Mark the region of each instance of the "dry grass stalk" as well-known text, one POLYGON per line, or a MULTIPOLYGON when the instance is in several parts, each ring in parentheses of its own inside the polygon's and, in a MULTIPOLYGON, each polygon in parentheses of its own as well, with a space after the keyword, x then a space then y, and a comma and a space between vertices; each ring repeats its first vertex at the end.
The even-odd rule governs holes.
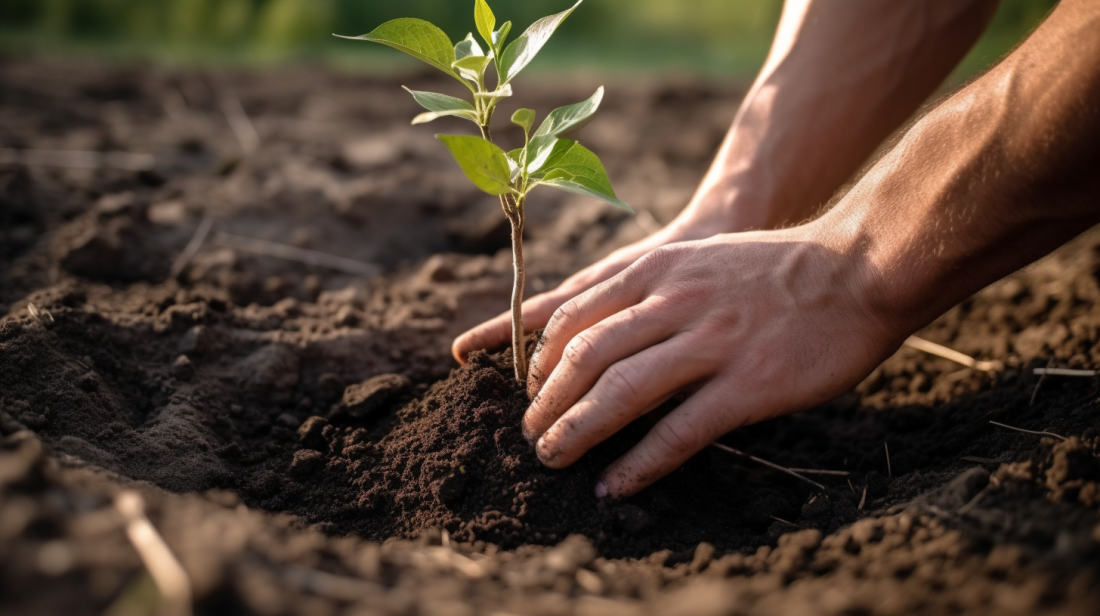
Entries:
POLYGON ((115 499, 115 506, 126 522, 126 533, 153 580, 162 599, 162 616, 192 616, 192 589, 190 579, 181 565, 145 514, 143 498, 137 492, 124 491, 115 499))
POLYGON ((904 345, 941 358, 958 363, 969 368, 985 372, 995 372, 1003 369, 1003 363, 998 361, 979 361, 974 358, 949 348, 911 335, 905 342, 904 345))
POLYGON ((823 485, 808 478, 792 470, 770 462, 728 446, 718 443, 712 443, 712 446, 723 451, 746 458, 773 469, 787 474, 816 487, 824 492, 828 490, 823 485))
POLYGON ((215 242, 228 247, 262 256, 274 257, 330 269, 371 279, 382 272, 382 267, 378 265, 320 252, 262 240, 218 232, 215 236, 215 242))
POLYGON ((850 476, 850 472, 845 471, 827 470, 817 469, 795 468, 788 469, 801 474, 814 475, 812 474, 821 475, 845 477, 850 476))
POLYGON ((1094 370, 1079 370, 1073 369, 1051 368, 1038 368, 1034 369, 1034 374, 1044 376, 1080 377, 1085 378, 1094 377, 1098 375, 1098 371, 1094 370))
POLYGON ((858 510, 863 510, 866 500, 867 495, 868 487, 869 486, 865 485, 862 495, 861 499, 858 506, 858 510))
POLYGON ((884 447, 886 458, 887 465, 888 469, 888 477, 892 479, 893 475, 892 474, 892 468, 889 450, 888 443, 884 442, 884 447))
POLYGON ((1051 432, 1041 431, 1034 431, 1015 427, 994 421, 990 421, 990 424, 1007 429, 1023 433, 1041 436, 1047 436, 1058 439, 1062 441, 1067 441, 1066 437, 1051 432))
POLYGON ((788 525, 795 528, 801 529, 803 528, 799 525, 781 518, 777 517, 773 515, 769 515, 772 519, 783 524, 788 525))
MULTIPOLYGON (((1029 406, 1033 405, 1036 399, 1040 389, 1042 385, 1045 380, 1047 375, 1046 371, 1043 371, 1036 385, 1031 398, 1029 402, 1029 406)), ((1046 368, 1048 369, 1052 366, 1053 362, 1053 357, 1048 362, 1046 368)))
POLYGON ((175 279, 183 272, 201 247, 213 226, 214 219, 212 215, 208 213, 204 215, 195 233, 183 251, 173 264, 170 273, 170 279, 175 279))

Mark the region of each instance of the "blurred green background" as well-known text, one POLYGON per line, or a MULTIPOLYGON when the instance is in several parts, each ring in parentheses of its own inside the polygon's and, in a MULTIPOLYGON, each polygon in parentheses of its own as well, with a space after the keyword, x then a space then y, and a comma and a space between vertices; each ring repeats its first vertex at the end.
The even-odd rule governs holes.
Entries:
MULTIPOLYGON (((329 33, 361 34, 388 19, 406 16, 430 19, 457 40, 473 29, 472 0, 51 0, 0 0, 0 50, 92 54, 115 58, 145 58, 176 63, 270 63, 310 59, 364 70, 389 71, 407 66, 402 55, 364 43, 335 40, 329 33)), ((569 20, 533 68, 546 71, 579 69, 657 74, 675 72, 752 74, 762 64, 782 6, 782 0, 588 0, 569 20)), ((1033 28, 1053 6, 1056 0, 1003 0, 992 27, 954 76, 962 80, 999 58, 1033 28)), ((568 8, 572 0, 496 0, 491 3, 500 21, 513 20, 516 35, 536 18, 568 8)))

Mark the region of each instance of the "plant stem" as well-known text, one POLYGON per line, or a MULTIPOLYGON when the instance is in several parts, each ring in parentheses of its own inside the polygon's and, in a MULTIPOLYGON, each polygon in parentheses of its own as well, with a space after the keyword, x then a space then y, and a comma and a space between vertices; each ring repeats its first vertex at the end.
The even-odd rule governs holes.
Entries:
POLYGON ((522 213, 523 202, 518 202, 512 213, 508 216, 511 224, 514 274, 514 282, 511 305, 512 321, 512 341, 516 378, 519 383, 526 383, 527 377, 527 363, 522 308, 525 285, 525 273, 522 241, 524 224, 522 213))

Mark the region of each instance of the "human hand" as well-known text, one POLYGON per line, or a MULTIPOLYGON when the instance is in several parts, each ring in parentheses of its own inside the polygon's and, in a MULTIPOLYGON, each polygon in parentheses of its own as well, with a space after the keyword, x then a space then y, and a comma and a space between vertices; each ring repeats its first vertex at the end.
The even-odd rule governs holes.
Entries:
MULTIPOLYGON (((696 209, 689 208, 675 221, 660 231, 642 240, 619 249, 603 259, 571 276, 553 290, 533 297, 523 302, 524 328, 531 331, 545 326, 551 316, 562 304, 583 292, 621 272, 649 252, 659 247, 679 242, 702 239, 721 233, 732 231, 729 217, 712 215, 706 216, 697 214, 696 209)), ((453 342, 452 353, 457 360, 464 363, 471 352, 503 345, 511 340, 511 311, 506 311, 462 334, 453 342)))
POLYGON ((532 361, 528 387, 534 401, 523 419, 524 435, 534 442, 540 459, 551 468, 568 467, 594 446, 680 392, 694 392, 683 404, 658 422, 638 444, 604 472, 596 488, 597 496, 627 497, 667 474, 719 437, 737 427, 824 403, 852 387, 898 347, 905 334, 896 327, 888 327, 872 308, 876 283, 858 250, 818 237, 819 225, 811 224, 791 230, 723 235, 706 240, 667 245, 649 253, 617 275, 565 302, 553 315, 532 361))

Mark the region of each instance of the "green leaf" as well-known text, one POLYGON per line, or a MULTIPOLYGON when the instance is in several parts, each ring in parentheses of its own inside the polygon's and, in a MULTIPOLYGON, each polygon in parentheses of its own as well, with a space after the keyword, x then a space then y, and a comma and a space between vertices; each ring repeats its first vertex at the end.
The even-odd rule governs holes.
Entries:
POLYGON ((472 33, 469 33, 466 38, 455 45, 455 50, 456 62, 472 56, 484 56, 486 55, 477 42, 473 37, 472 33))
POLYGON ((444 94, 422 91, 415 91, 403 86, 402 87, 409 92, 420 105, 426 109, 433 112, 441 112, 457 110, 475 111, 474 105, 465 100, 444 94))
POLYGON ((574 140, 560 139, 554 145, 551 153, 541 171, 532 175, 538 184, 545 185, 598 199, 632 213, 635 211, 626 203, 618 199, 609 180, 605 167, 595 154, 574 140))
POLYGON ((511 185, 511 171, 507 156, 503 150, 494 144, 480 137, 472 136, 456 136, 436 135, 438 139, 448 148, 469 180, 482 190, 493 195, 501 195, 513 192, 511 185))
POLYGON ((499 57, 509 34, 512 28, 512 21, 506 21, 497 31, 493 33, 493 40, 492 42, 494 50, 499 57))
POLYGON ((417 115, 412 121, 411 125, 418 125, 432 122, 443 117, 457 117, 468 120, 476 124, 479 123, 478 115, 474 112, 455 110, 456 111, 438 112, 427 112, 417 115))
POLYGON ((504 50, 500 64, 503 73, 501 77, 502 83, 508 83, 530 63, 560 25, 584 0, 578 0, 573 7, 561 13, 538 20, 504 50))
POLYGON ((492 59, 485 56, 470 56, 456 61, 453 66, 463 78, 467 79, 476 83, 481 83, 485 71, 492 59))
POLYGON ((477 123, 478 119, 474 106, 465 100, 443 94, 421 91, 414 91, 406 87, 405 88, 421 106, 428 110, 428 113, 423 113, 415 117, 411 124, 417 125, 430 122, 443 117, 452 116, 470 120, 477 123))
POLYGON ((559 108, 550 113, 537 130, 534 136, 555 136, 580 128, 588 122, 597 110, 604 96, 604 88, 601 86, 592 97, 580 103, 559 108))
POLYGON ((475 23, 480 34, 487 44, 493 47, 493 35, 496 22, 496 17, 485 0, 475 0, 475 23))
POLYGON ((459 77, 450 66, 455 62, 455 51, 450 40, 443 31, 428 21, 410 18, 401 18, 384 23, 370 33, 356 37, 339 36, 343 38, 381 43, 409 54, 453 76, 459 77))
POLYGON ((534 173, 543 168, 546 162, 554 150, 554 147, 560 139, 551 135, 544 135, 532 138, 528 147, 528 161, 527 168, 529 173, 534 173))
POLYGON ((525 133, 529 133, 534 124, 536 118, 536 114, 535 110, 523 108, 516 111, 512 116, 511 121, 522 128, 525 133))

